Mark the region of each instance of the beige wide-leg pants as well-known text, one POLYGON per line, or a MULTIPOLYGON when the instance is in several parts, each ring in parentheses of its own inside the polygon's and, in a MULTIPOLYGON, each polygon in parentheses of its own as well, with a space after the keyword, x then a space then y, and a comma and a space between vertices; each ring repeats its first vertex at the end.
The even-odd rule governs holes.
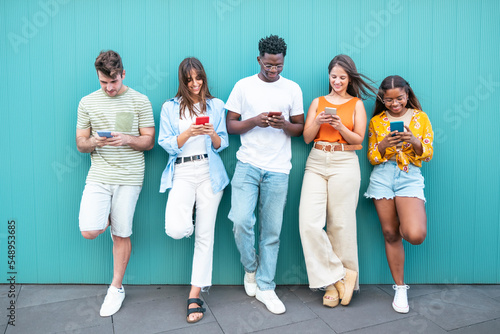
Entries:
MULTIPOLYGON (((313 148, 310 153, 306 165, 301 194, 299 212, 299 222, 300 234, 310 287, 312 289, 324 288, 336 282, 345 276, 345 267, 358 272, 358 256, 356 226, 356 209, 358 201, 360 184, 360 171, 358 157, 354 151, 337 151, 327 152, 313 148), (326 223, 326 233, 324 229, 326 223)), ((359 285, 356 281, 355 291, 359 289, 359 285)))

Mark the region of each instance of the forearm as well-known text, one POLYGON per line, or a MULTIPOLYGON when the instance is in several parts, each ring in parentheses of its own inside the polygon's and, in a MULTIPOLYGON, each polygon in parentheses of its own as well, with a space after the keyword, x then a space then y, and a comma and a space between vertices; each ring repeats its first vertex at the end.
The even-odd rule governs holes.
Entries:
POLYGON ((344 126, 339 132, 347 143, 350 145, 357 145, 362 144, 364 137, 353 131, 351 131, 344 126))
POLYGON ((423 146, 420 140, 417 139, 415 142, 416 143, 412 143, 413 149, 416 155, 419 156, 423 154, 423 146))
POLYGON ((285 125, 283 129, 284 132, 289 136, 294 137, 298 137, 302 135, 304 128, 304 124, 302 123, 293 123, 286 121, 285 120, 285 125))
POLYGON ((92 137, 77 137, 76 142, 78 151, 82 153, 90 153, 94 151, 97 146, 96 138, 92 137))
POLYGON ((189 133, 189 129, 188 129, 177 136, 177 140, 178 148, 179 148, 183 147, 190 137, 189 133))
POLYGON ((134 136, 128 135, 128 140, 127 145, 133 149, 137 151, 144 151, 151 150, 154 146, 154 136, 146 135, 134 136))
POLYGON ((377 149, 379 152, 382 158, 385 156, 386 149, 387 148, 382 145, 379 145, 377 148, 377 149))
POLYGON ((213 135, 210 136, 212 142, 212 146, 216 149, 219 149, 221 145, 221 140, 220 136, 216 133, 214 131, 213 135))
POLYGON ((254 122, 254 118, 251 118, 243 121, 237 120, 227 120, 227 130, 229 134, 242 134, 247 132, 254 128, 256 125, 254 122))
POLYGON ((315 123, 311 125, 304 128, 303 135, 305 143, 308 144, 313 141, 316 137, 320 128, 320 124, 317 124, 315 123))

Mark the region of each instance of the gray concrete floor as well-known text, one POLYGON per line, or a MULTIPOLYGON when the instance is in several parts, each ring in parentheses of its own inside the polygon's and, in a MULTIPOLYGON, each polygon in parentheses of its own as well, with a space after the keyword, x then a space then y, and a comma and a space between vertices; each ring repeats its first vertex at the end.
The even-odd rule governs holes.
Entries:
POLYGON ((116 333, 201 333, 205 334, 218 333, 376 333, 448 333, 465 334, 500 333, 500 285, 412 285, 408 291, 410 307, 409 314, 399 314, 393 311, 391 305, 393 294, 391 285, 362 285, 360 293, 356 294, 347 308, 340 305, 332 309, 322 306, 322 292, 311 292, 306 286, 279 286, 276 291, 288 309, 284 315, 272 315, 259 301, 246 295, 242 286, 215 286, 202 295, 207 309, 204 319, 195 324, 187 324, 186 319, 186 303, 189 287, 168 285, 146 286, 125 285, 126 298, 120 311, 111 317, 103 318, 98 315, 107 287, 103 285, 16 285, 15 326, 8 325, 9 304, 9 285, 0 285, 0 333, 116 333))

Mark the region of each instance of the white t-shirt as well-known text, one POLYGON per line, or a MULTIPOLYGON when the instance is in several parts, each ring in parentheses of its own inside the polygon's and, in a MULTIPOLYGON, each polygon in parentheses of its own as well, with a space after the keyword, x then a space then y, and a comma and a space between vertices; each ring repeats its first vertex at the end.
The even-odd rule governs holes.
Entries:
MULTIPOLYGON (((241 120, 245 120, 256 116, 264 112, 281 111, 286 121, 291 121, 289 117, 304 114, 302 92, 298 84, 281 76, 277 81, 269 83, 261 80, 257 74, 237 81, 225 105, 226 110, 241 114, 241 120)), ((249 131, 241 135, 241 145, 236 155, 238 160, 264 170, 289 174, 291 167, 291 138, 283 130, 270 127, 263 128, 255 127, 249 131)))
MULTIPOLYGON (((197 135, 199 136, 190 137, 182 147, 182 152, 178 154, 178 157, 184 157, 198 155, 207 153, 205 142, 205 135, 197 135)), ((196 121, 196 117, 191 117, 188 109, 186 107, 184 114, 184 118, 179 118, 179 132, 181 133, 185 131, 196 121)), ((197 112, 200 108, 199 103, 194 105, 194 108, 197 112)), ((199 116, 206 116, 200 113, 199 116)))

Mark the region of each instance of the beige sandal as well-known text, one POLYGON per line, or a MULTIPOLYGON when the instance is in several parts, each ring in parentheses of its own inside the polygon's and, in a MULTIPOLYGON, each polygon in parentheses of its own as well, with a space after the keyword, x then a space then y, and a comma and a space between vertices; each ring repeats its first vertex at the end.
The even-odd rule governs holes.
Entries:
POLYGON ((331 308, 336 307, 339 303, 339 295, 337 290, 333 284, 326 288, 326 291, 323 297, 323 305, 331 308))
POLYGON ((346 268, 346 272, 345 277, 341 280, 335 283, 335 286, 339 293, 339 296, 342 301, 341 304, 345 306, 349 305, 353 294, 354 289, 358 274, 357 272, 346 268))

